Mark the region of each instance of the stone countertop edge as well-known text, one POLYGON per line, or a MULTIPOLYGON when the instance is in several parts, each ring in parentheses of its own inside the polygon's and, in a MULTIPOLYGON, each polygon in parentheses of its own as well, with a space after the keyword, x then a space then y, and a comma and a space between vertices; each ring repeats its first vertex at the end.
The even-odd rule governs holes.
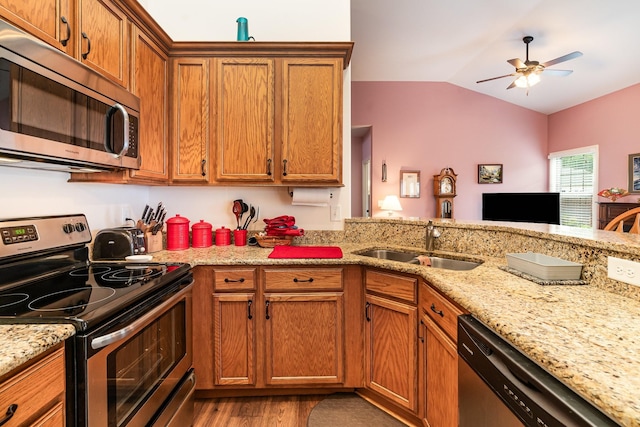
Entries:
POLYGON ((16 324, 10 325, 4 324, 0 326, 0 377, 19 367, 23 364, 43 353, 75 334, 75 329, 72 325, 64 324, 16 324))
POLYGON ((421 251, 413 247, 343 242, 326 246, 340 246, 345 256, 340 259, 271 259, 267 257, 273 249, 248 246, 213 246, 209 248, 192 248, 182 251, 163 251, 154 253, 154 262, 189 262, 192 266, 205 265, 231 266, 254 265, 347 265, 351 264, 376 267, 420 276, 518 348, 544 368, 624 426, 640 426, 640 401, 635 393, 640 387, 640 316, 632 317, 628 313, 640 313, 640 302, 593 286, 542 286, 497 268, 506 264, 506 258, 475 255, 467 256, 445 251, 434 252, 458 258, 484 261, 481 265, 470 271, 452 271, 360 256, 356 252, 377 247, 410 251, 421 251))

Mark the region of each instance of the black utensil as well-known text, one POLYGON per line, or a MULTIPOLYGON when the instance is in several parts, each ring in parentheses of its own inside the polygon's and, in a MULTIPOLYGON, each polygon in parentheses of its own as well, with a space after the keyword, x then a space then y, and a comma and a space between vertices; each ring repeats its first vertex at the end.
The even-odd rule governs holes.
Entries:
POLYGON ((255 208, 252 206, 250 206, 249 211, 249 215, 248 217, 244 223, 242 229, 247 229, 249 224, 250 224, 255 216, 256 212, 255 208))

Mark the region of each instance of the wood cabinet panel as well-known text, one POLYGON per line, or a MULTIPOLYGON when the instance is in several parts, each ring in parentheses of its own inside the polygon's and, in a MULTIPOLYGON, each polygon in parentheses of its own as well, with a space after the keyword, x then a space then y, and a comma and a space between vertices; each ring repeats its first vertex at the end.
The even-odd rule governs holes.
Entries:
POLYGON ((230 293, 226 294, 213 294, 213 301, 214 354, 215 376, 215 385, 254 385, 256 380, 256 369, 255 348, 256 340, 255 317, 255 293, 230 293))
MULTIPOLYGON (((7 408, 13 404, 18 404, 17 409, 11 419, 11 425, 29 425, 35 419, 40 419, 46 425, 62 425, 54 423, 61 418, 59 414, 52 417, 45 416, 58 404, 64 405, 65 387, 65 371, 64 350, 61 345, 60 348, 13 375, 0 384, 0 408, 7 408), (41 386, 46 383, 46 387, 41 386)), ((62 408, 62 419, 64 424, 64 408, 62 408)))
POLYGON ((269 291, 280 290, 286 291, 291 290, 306 291, 316 289, 331 290, 341 290, 343 287, 343 268, 323 268, 319 269, 313 268, 278 268, 274 269, 266 268, 263 270, 265 286, 265 290, 269 291))
POLYGON ((417 334, 417 307, 373 295, 367 295, 365 310, 367 323, 365 327, 365 356, 366 386, 392 402, 413 412, 417 413, 418 407, 417 394, 418 382, 417 355, 418 351, 417 334))
MULTIPOLYGON (((619 215, 633 208, 640 207, 640 203, 607 202, 598 202, 599 217, 598 228, 602 229, 612 220, 619 215)), ((626 232, 632 226, 628 224, 626 232)))
POLYGON ((457 317, 462 314, 462 310, 459 309, 427 284, 423 282, 420 289, 420 305, 423 312, 429 315, 438 326, 440 328, 454 340, 457 336, 457 317))
POLYGON ((421 319, 424 337, 424 373, 425 377, 424 396, 424 415, 428 425, 434 427, 456 427, 458 423, 458 358, 456 345, 435 323, 428 315, 424 314, 421 319))
POLYGON ((260 181, 271 182, 275 180, 274 167, 275 111, 274 86, 275 60, 268 58, 214 58, 216 121, 215 141, 217 146, 216 161, 216 181, 260 181))
POLYGON ((281 178, 283 182, 318 182, 341 183, 342 156, 342 59, 324 59, 304 58, 302 59, 285 59, 283 63, 282 128, 282 169, 281 178))
POLYGON ((141 160, 141 166, 139 170, 131 172, 132 178, 145 179, 166 183, 169 178, 168 123, 168 89, 169 85, 168 66, 168 59, 165 53, 142 31, 135 27, 132 31, 133 38, 132 49, 132 68, 131 91, 140 98, 139 149, 141 160))
POLYGON ((173 108, 171 120, 172 129, 171 136, 172 158, 173 162, 171 176, 172 182, 180 182, 184 181, 205 183, 209 182, 209 144, 210 138, 209 129, 209 63, 208 59, 188 58, 177 58, 173 60, 172 94, 173 108))
POLYGON ((344 297, 342 293, 332 293, 318 292, 289 294, 285 293, 268 293, 264 295, 265 319, 265 341, 266 383, 270 385, 323 384, 344 384, 344 297))
POLYGON ((380 271, 367 269, 365 273, 366 292, 373 292, 391 297, 401 299, 409 302, 416 303, 417 295, 417 279, 411 277, 380 271))
POLYGON ((71 6, 74 0, 0 0, 0 16, 33 35, 60 50, 73 55, 73 48, 72 28, 74 24, 71 6))
POLYGON ((128 20, 124 12, 110 2, 101 0, 77 0, 79 21, 78 47, 76 56, 80 61, 124 87, 128 87, 129 66, 128 62, 129 54, 128 44, 129 36, 128 20))
POLYGON ((252 290, 256 289, 257 282, 256 277, 257 273, 256 268, 216 268, 214 272, 214 285, 217 292, 225 291, 252 290))

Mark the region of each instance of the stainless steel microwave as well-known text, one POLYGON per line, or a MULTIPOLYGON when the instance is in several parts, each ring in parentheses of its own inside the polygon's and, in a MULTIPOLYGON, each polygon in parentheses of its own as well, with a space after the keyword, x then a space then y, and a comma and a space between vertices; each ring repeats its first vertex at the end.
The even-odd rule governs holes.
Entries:
POLYGON ((123 169, 140 169, 140 160, 138 146, 138 127, 140 104, 139 98, 62 52, 33 37, 0 19, 0 165, 7 166, 82 172, 123 169))

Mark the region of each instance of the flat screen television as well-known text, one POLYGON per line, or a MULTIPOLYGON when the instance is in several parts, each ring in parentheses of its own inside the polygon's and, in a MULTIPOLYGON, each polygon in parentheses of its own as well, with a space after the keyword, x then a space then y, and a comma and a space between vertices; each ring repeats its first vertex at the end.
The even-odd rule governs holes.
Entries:
POLYGON ((560 224, 560 200, 559 193, 549 192, 539 192, 535 193, 482 193, 482 220, 525 222, 555 224, 560 224))

